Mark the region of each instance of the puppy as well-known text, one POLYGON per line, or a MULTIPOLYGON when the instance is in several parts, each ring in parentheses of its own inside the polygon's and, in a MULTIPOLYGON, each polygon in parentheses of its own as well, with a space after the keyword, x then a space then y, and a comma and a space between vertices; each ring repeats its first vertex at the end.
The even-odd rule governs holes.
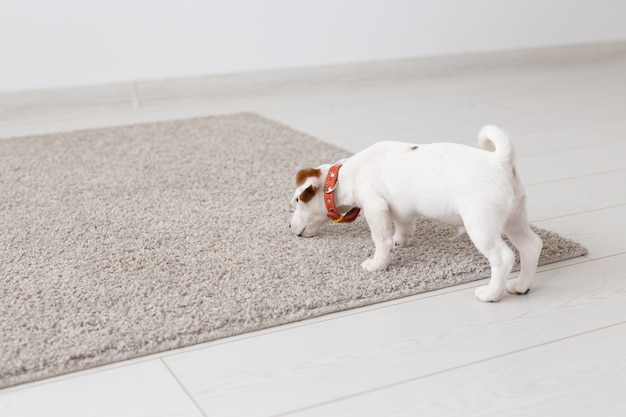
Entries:
POLYGON ((379 142, 356 154, 333 165, 327 164, 301 170, 296 174, 296 189, 292 202, 297 204, 291 222, 291 231, 298 236, 310 237, 316 235, 329 218, 336 222, 353 221, 361 209, 370 228, 375 248, 375 255, 361 264, 366 271, 381 271, 389 265, 394 246, 405 246, 415 230, 417 216, 424 216, 459 226, 461 232, 466 232, 477 249, 488 259, 491 269, 491 278, 488 284, 475 289, 475 297, 482 302, 494 302, 500 299, 505 289, 514 294, 526 294, 531 288, 543 242, 528 226, 525 191, 515 169, 513 144, 505 132, 494 126, 484 126, 478 136, 479 148, 447 143, 420 145, 398 142, 379 142), (503 240, 502 234, 506 235, 519 251, 521 262, 521 271, 518 278, 507 281, 514 262, 514 253, 503 240))

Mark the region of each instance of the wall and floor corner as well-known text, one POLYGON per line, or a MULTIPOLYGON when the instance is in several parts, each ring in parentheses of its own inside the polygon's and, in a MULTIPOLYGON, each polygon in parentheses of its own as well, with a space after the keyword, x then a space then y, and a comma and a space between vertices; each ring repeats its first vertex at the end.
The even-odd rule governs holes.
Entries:
POLYGON ((168 1, 136 0, 132 2, 121 0, 59 0, 52 2, 41 0, 0 0, 0 92, 109 83, 125 81, 227 73, 279 68, 323 65, 376 60, 609 41, 626 39, 626 28, 621 21, 626 12, 626 2, 619 0, 475 0, 470 2, 463 0, 430 1, 426 0, 328 0, 310 1, 268 0, 261 2, 252 0, 208 1, 194 0, 168 1))

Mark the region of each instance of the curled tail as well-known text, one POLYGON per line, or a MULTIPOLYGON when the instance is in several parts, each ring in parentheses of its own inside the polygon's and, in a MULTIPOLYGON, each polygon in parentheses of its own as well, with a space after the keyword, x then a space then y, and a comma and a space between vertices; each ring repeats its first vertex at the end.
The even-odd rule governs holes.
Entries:
POLYGON ((498 127, 491 125, 485 125, 480 131, 478 137, 478 143, 480 148, 487 151, 493 152, 495 156, 503 162, 514 166, 515 154, 513 144, 507 133, 498 127))

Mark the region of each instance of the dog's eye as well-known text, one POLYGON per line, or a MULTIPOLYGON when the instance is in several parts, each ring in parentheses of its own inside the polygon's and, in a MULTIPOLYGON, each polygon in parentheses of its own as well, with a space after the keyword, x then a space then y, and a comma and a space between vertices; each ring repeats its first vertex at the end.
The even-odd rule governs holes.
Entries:
POLYGON ((299 199, 297 196, 295 200, 296 204, 299 203, 299 199))

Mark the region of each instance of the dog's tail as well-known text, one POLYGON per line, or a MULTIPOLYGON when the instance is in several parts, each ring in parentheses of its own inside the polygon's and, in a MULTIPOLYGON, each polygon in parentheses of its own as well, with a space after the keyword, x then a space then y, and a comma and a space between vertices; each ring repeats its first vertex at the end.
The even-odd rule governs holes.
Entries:
POLYGON ((498 127, 491 125, 486 125, 479 131, 478 139, 479 147, 484 150, 493 152, 495 156, 503 162, 514 166, 515 154, 513 144, 507 133, 498 127))

